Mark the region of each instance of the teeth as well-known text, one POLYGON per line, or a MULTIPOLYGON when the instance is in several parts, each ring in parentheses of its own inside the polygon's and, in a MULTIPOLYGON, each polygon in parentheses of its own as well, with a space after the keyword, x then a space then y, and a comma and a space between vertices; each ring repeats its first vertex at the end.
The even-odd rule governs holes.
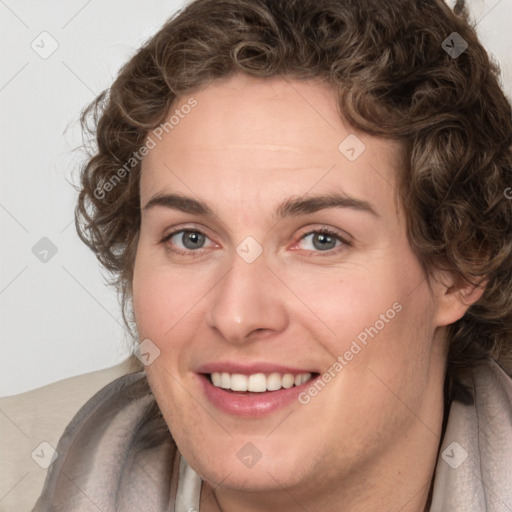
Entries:
POLYGON ((281 387, 282 382, 282 378, 280 374, 278 373, 271 373, 266 380, 266 389, 270 391, 272 391, 279 390, 282 386, 281 387))
POLYGON ((220 373, 216 372, 211 374, 211 377, 213 385, 217 387, 225 387, 221 385, 222 381, 222 376, 220 373))
POLYGON ((290 374, 285 374, 283 377, 282 382, 282 386, 286 389, 293 387, 294 383, 294 376, 290 374))
POLYGON ((239 374, 232 374, 230 380, 231 384, 230 386, 231 390, 236 391, 241 391, 243 392, 248 390, 248 380, 246 376, 239 374))
POLYGON ((231 379, 229 374, 227 373, 222 373, 220 376, 220 387, 227 389, 230 389, 230 385, 231 379))
POLYGON ((238 374, 231 374, 224 372, 212 372, 211 379, 214 386, 235 391, 245 391, 256 392, 275 391, 284 388, 286 389, 303 384, 312 378, 312 373, 306 373, 295 375, 289 374, 271 373, 268 376, 262 373, 253 374, 249 376, 238 374))
POLYGON ((262 392, 266 391, 266 375, 259 373, 261 374, 256 374, 250 375, 248 379, 244 377, 247 382, 247 390, 255 392, 262 392))

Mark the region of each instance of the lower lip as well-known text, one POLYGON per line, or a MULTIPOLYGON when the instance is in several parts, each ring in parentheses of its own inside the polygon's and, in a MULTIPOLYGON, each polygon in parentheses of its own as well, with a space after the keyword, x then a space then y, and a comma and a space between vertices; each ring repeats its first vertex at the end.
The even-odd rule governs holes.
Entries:
POLYGON ((266 416, 287 406, 294 402, 299 403, 298 397, 300 393, 304 391, 312 385, 320 376, 311 379, 305 383, 291 388, 268 392, 242 394, 224 390, 225 389, 214 386, 206 375, 202 374, 197 374, 200 380, 207 398, 212 403, 219 409, 225 413, 247 418, 252 418, 266 416))

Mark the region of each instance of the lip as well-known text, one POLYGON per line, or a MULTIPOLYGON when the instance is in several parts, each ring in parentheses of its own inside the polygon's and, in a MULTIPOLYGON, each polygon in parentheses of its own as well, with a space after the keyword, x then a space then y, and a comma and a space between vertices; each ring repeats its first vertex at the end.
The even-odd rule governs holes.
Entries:
MULTIPOLYGON (((213 385, 207 375, 202 373, 197 375, 206 398, 218 409, 227 414, 237 416, 243 418, 256 418, 269 415, 294 403, 298 406, 299 402, 298 398, 299 394, 316 382, 320 375, 314 377, 305 383, 298 386, 294 386, 288 389, 281 388, 280 390, 255 393, 240 393, 228 391, 213 385)), ((266 373, 262 371, 256 372, 252 370, 248 373, 243 374, 260 373, 266 373)), ((296 371, 296 373, 307 373, 304 371, 296 371)), ((292 373, 290 370, 282 373, 292 373)), ((234 373, 243 373, 238 370, 234 373)), ((261 370, 261 366, 257 367, 261 370)))
POLYGON ((294 368, 290 367, 266 362, 254 363, 247 365, 228 361, 222 362, 220 361, 211 363, 205 364, 196 369, 196 373, 201 373, 226 372, 232 374, 240 374, 248 376, 254 374, 260 373, 269 374, 274 372, 283 374, 288 373, 294 375, 306 373, 319 373, 319 369, 301 368, 294 368))

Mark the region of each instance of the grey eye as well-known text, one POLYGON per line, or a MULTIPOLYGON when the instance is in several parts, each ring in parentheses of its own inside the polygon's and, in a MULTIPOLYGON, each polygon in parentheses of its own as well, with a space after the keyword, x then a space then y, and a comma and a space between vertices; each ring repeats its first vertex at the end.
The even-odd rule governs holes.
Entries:
POLYGON ((303 248, 308 250, 312 250, 325 251, 333 249, 340 243, 339 237, 332 235, 328 233, 320 232, 314 232, 307 235, 303 237, 303 242, 305 242, 307 246, 303 248))
POLYGON ((206 239, 205 235, 201 233, 196 231, 191 231, 183 230, 174 234, 171 238, 171 242, 181 248, 192 250, 202 248, 205 243, 206 239))

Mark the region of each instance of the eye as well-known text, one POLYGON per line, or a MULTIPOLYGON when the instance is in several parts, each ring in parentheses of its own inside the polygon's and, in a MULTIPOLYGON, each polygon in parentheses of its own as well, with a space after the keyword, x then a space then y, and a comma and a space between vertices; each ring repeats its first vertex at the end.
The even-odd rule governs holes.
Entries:
POLYGON ((350 246, 351 244, 334 231, 323 228, 321 229, 311 231, 302 236, 300 240, 297 244, 301 249, 318 252, 327 252, 337 248, 343 245, 350 246))
POLYGON ((196 251, 205 248, 205 244, 209 241, 211 246, 213 244, 205 234, 197 230, 183 229, 169 234, 161 241, 170 245, 171 251, 181 254, 190 254, 190 251, 196 251))

